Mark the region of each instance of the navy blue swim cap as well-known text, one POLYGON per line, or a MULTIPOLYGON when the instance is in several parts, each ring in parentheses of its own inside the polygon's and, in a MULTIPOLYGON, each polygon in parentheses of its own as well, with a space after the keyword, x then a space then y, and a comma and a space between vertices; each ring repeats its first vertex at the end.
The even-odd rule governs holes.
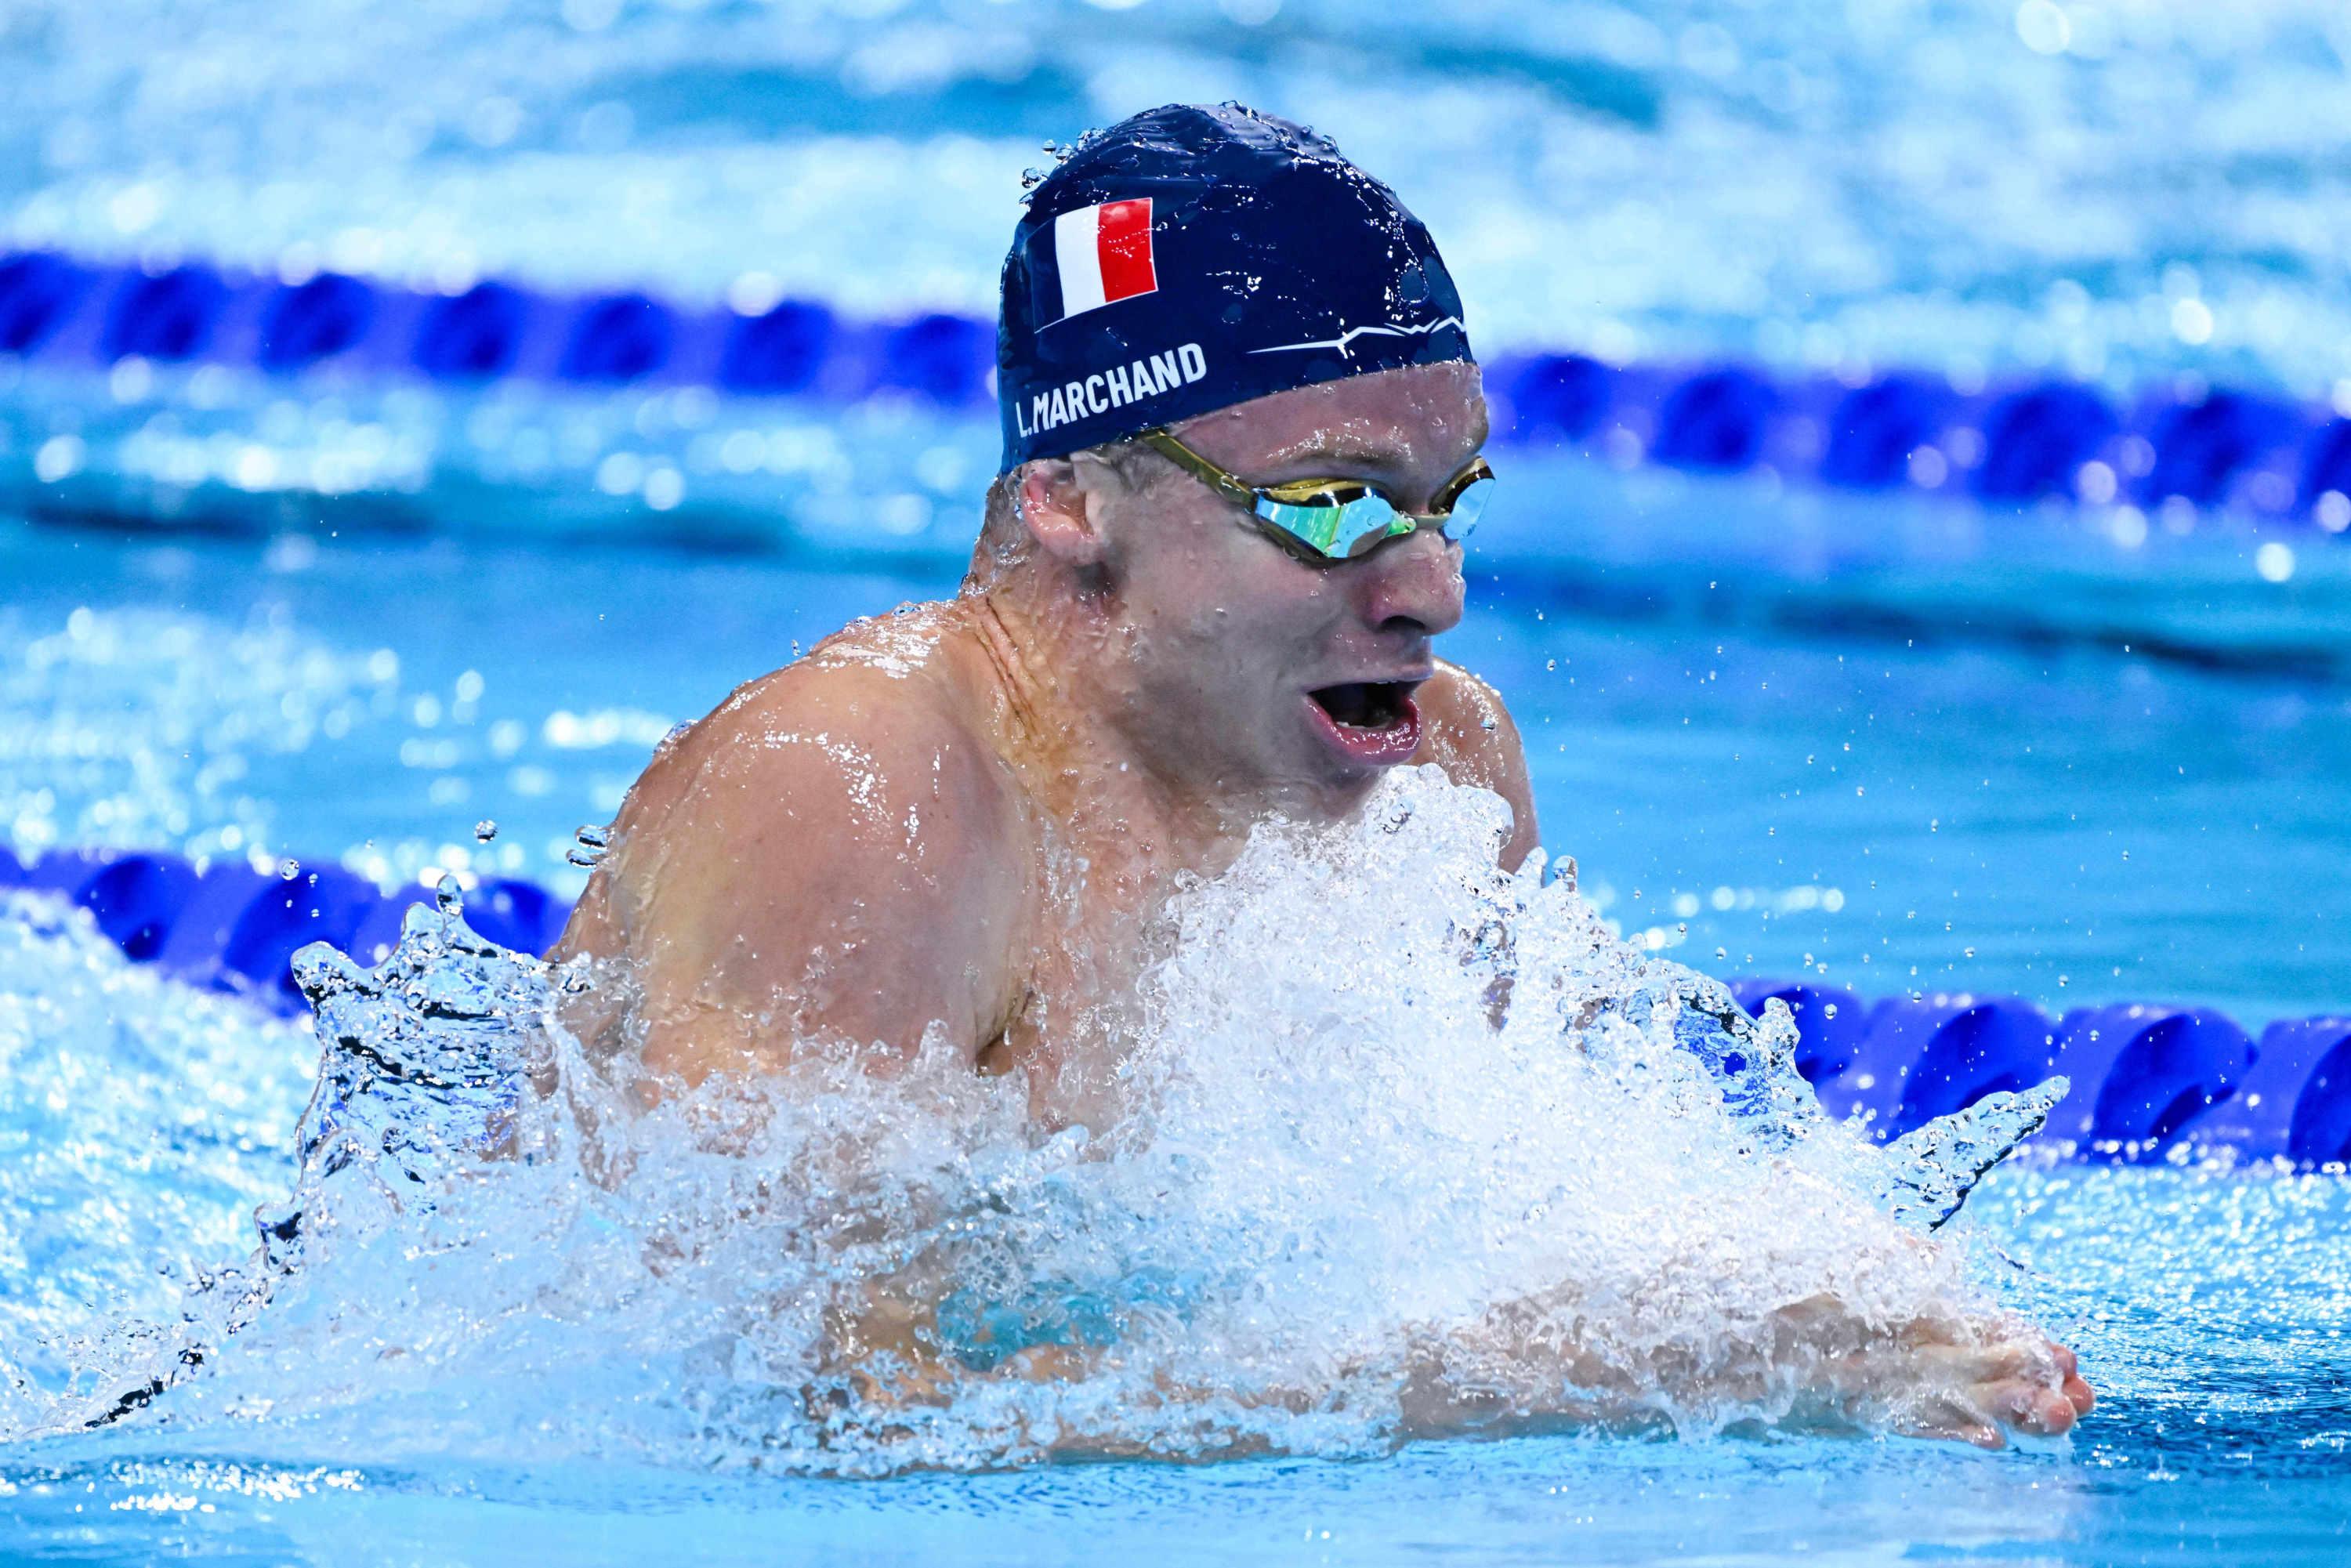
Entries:
POLYGON ((1029 459, 1060 455, 1276 392, 1411 364, 1471 360, 1458 292, 1426 230, 1385 186, 1343 158, 1330 140, 1289 121, 1229 104, 1158 107, 1086 137, 1033 191, 1002 272, 998 356, 1005 472, 1029 459))

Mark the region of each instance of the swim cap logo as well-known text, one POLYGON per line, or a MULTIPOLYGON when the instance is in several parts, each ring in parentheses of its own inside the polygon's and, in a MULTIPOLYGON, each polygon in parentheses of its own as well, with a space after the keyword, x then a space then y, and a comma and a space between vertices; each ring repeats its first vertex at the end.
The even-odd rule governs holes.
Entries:
POLYGON ((1335 338, 1266 346, 1247 350, 1252 355, 1301 350, 1333 350, 1343 359, 1352 357, 1353 343, 1360 338, 1370 336, 1395 338, 1425 337, 1449 327, 1465 332, 1466 328, 1458 316, 1449 315, 1431 321, 1418 324, 1388 323, 1353 327, 1335 338))
POLYGON ((1061 311, 1053 324, 1117 301, 1157 292, 1153 240, 1153 203, 1148 197, 1098 204, 1060 214, 1053 219, 1054 269, 1060 284, 1061 311))

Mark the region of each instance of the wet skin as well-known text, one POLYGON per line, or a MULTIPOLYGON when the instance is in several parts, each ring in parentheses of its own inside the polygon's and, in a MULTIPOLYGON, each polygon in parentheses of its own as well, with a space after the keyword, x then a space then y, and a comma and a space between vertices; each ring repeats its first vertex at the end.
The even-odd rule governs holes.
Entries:
MULTIPOLYGON (((1020 1075, 1040 1124, 1107 1126, 1124 1114, 1115 1071, 1141 971, 1157 951, 1153 915, 1176 873, 1215 873, 1268 814, 1334 821, 1361 807, 1385 768, 1410 760, 1501 795, 1514 814, 1499 858, 1515 868, 1538 841, 1519 735, 1493 690, 1431 652, 1464 610, 1459 545, 1423 530, 1341 565, 1308 565, 1267 538, 1240 507, 1156 454, 1132 447, 1029 464, 1018 473, 1018 524, 982 547, 959 596, 852 624, 790 666, 751 682, 658 753, 631 793, 556 956, 624 959, 635 996, 599 1027, 625 1037, 654 1074, 696 1082, 715 1072, 786 1072, 809 1051, 860 1051, 881 1071, 902 1071, 939 1034, 977 1072, 1020 1075)), ((1179 424, 1187 445, 1254 485, 1332 476, 1373 480, 1406 509, 1421 509, 1483 446, 1487 414, 1474 366, 1417 366, 1275 394, 1179 424)), ((2032 1336, 1978 1352, 1921 1341, 1877 1359, 1877 1374, 1949 1391, 1915 1429, 1996 1442, 2001 1427, 2062 1433, 2090 1399, 2064 1353, 2032 1336)), ((874 1322, 861 1329, 869 1344, 912 1339, 874 1322)), ((1475 1424, 1430 1406, 1430 1430, 1475 1424)), ((1039 1376, 1069 1370, 1033 1356, 1021 1365, 1039 1376)))
MULTIPOLYGON (((1264 537, 1233 504, 1154 453, 1132 449, 1116 464, 1093 455, 1027 465, 1019 495, 1023 537, 1007 565, 982 555, 963 594, 852 625, 794 665, 750 683, 658 754, 629 798, 561 950, 631 957, 647 1064, 696 1082, 712 1071, 774 1068, 813 1040, 879 1041, 907 1058, 934 1026, 985 1071, 1023 1073, 1041 1121, 1101 1124, 1125 1005, 1152 947, 1146 925, 1174 873, 1217 871, 1267 813, 1333 821, 1356 809, 1395 761, 1430 762, 1511 802, 1516 824, 1500 854, 1515 866, 1535 844, 1534 810, 1515 727, 1489 687, 1432 656, 1431 642, 1463 612, 1459 546, 1423 531, 1340 566, 1306 565, 1264 537), (1391 722, 1348 738, 1310 691, 1384 682, 1411 692, 1391 722)), ((1281 393, 1189 422, 1180 432, 1201 453, 1259 483, 1338 474, 1376 479, 1404 506, 1423 506, 1483 444, 1485 416, 1473 368, 1438 365, 1281 393)))

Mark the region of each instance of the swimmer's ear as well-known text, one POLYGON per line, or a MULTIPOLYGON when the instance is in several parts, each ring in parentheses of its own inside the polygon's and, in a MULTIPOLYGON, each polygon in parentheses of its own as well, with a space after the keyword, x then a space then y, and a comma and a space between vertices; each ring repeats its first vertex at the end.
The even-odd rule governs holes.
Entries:
POLYGON ((1045 459, 1029 463, 1020 475, 1016 494, 1017 507, 1026 529, 1042 550, 1076 571, 1090 572, 1102 566, 1106 552, 1100 527, 1101 497, 1096 488, 1086 484, 1071 459, 1045 459))

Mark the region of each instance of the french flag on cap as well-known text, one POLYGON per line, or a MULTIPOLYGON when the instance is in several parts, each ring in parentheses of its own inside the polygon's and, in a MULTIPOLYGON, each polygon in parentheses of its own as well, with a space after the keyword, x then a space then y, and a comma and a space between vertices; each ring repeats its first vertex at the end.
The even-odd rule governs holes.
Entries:
POLYGON ((1124 299, 1155 292, 1152 201, 1147 197, 1100 204, 1059 214, 1053 221, 1054 264, 1061 292, 1059 321, 1124 299))

